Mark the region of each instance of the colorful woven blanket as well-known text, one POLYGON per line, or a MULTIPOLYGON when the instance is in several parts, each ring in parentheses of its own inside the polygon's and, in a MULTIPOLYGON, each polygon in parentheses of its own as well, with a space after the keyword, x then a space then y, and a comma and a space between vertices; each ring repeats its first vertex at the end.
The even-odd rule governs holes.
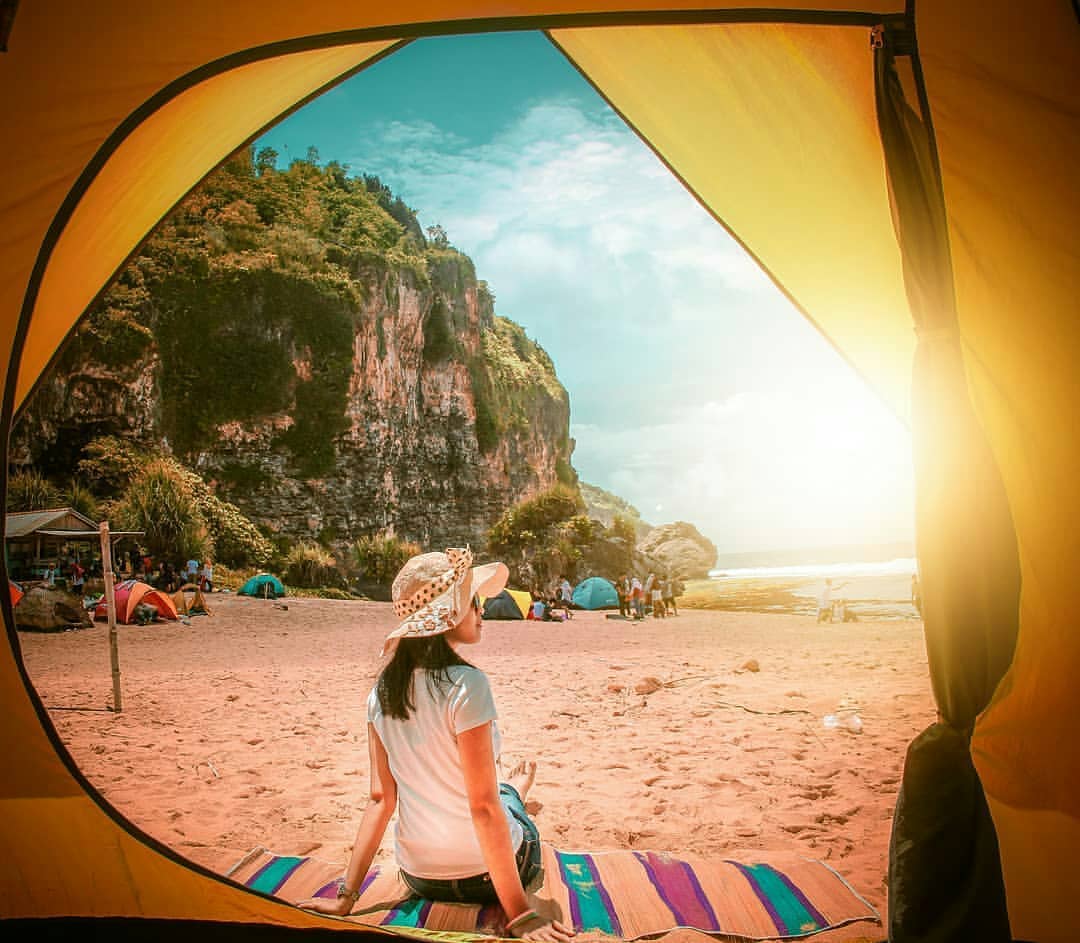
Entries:
MULTIPOLYGON (((752 861, 717 860, 644 851, 568 852, 544 844, 544 882, 531 896, 537 911, 573 925, 578 932, 597 931, 627 940, 691 927, 717 936, 755 940, 803 937, 857 921, 881 922, 878 913, 833 870, 819 860, 754 853, 752 861)), ((501 907, 443 903, 412 897, 394 867, 376 867, 364 878, 361 895, 349 919, 371 925, 508 936, 501 907)), ((293 902, 308 897, 334 897, 343 866, 309 857, 280 856, 258 847, 233 868, 229 876, 248 887, 293 902)))

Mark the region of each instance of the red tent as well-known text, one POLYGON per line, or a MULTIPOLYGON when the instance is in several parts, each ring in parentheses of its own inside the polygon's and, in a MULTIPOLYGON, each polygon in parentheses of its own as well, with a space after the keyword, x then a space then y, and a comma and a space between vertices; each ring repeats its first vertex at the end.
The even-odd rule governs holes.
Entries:
MULTIPOLYGON (((175 605, 170 597, 165 593, 157 590, 142 581, 128 580, 115 585, 116 618, 119 623, 130 624, 137 604, 142 603, 153 606, 162 618, 176 620, 178 616, 175 605)), ((108 618, 104 597, 95 610, 95 618, 99 619, 108 618)))

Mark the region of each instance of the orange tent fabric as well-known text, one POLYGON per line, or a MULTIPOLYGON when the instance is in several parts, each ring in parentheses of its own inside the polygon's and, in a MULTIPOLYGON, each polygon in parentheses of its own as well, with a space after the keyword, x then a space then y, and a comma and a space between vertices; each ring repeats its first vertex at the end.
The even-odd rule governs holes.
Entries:
MULTIPOLYGON (((116 618, 119 623, 130 624, 136 607, 141 603, 153 606, 162 618, 170 620, 178 619, 177 609, 173 601, 167 594, 157 590, 143 582, 135 580, 127 580, 115 586, 116 618)), ((95 619, 107 618, 106 604, 102 600, 95 610, 95 619)))

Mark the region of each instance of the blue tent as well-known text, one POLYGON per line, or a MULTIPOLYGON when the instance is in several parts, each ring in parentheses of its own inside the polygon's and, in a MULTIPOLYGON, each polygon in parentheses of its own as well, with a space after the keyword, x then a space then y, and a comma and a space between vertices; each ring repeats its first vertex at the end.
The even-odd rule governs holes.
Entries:
POLYGON ((575 605, 583 609, 593 610, 605 608, 618 608, 618 596, 614 585, 606 579, 599 577, 591 577, 582 581, 573 591, 572 598, 575 605))
POLYGON ((276 598, 286 595, 285 587, 277 578, 269 574, 262 573, 250 578, 238 591, 238 595, 252 596, 263 598, 276 598))

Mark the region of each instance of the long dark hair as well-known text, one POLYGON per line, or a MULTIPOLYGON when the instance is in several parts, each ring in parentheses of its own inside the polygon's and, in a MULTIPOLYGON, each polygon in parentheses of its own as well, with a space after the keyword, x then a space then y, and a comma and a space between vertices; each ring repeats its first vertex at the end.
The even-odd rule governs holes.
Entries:
POLYGON ((474 667, 456 653, 443 634, 422 637, 399 639, 393 658, 380 674, 377 684, 377 694, 382 712, 386 716, 406 721, 415 707, 412 698, 412 682, 415 669, 421 668, 425 669, 428 684, 440 687, 452 684, 447 669, 452 666, 474 667))

